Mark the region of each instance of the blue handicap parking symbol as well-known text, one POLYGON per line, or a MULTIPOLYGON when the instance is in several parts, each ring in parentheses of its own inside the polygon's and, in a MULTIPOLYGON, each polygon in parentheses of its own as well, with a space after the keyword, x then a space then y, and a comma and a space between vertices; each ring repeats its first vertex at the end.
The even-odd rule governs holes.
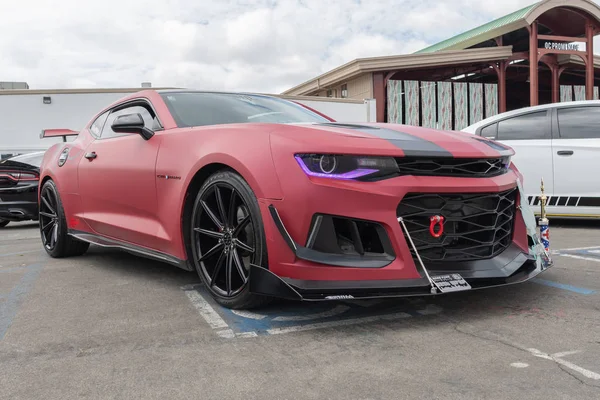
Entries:
POLYGON ((200 314, 219 336, 227 338, 242 337, 253 337, 261 335, 273 335, 308 330, 336 327, 387 320, 396 320, 440 313, 442 309, 438 306, 431 304, 427 304, 423 298, 381 299, 354 301, 306 302, 279 301, 272 305, 255 310, 232 310, 218 305, 212 298, 202 284, 186 286, 182 288, 200 314))

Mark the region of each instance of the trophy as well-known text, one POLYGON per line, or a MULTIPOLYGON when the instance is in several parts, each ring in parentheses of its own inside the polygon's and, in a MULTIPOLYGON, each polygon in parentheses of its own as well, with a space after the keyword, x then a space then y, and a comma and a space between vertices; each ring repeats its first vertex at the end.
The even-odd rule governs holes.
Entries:
POLYGON ((538 222, 540 229, 540 238, 546 252, 549 254, 550 237, 549 234, 549 221, 546 215, 546 209, 545 211, 547 197, 544 192, 544 182, 542 177, 541 182, 541 194, 540 198, 541 212, 540 218, 538 222))

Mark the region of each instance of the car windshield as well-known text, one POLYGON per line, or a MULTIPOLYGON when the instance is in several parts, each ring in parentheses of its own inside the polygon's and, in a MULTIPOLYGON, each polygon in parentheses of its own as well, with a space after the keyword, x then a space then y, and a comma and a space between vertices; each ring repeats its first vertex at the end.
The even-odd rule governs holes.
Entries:
POLYGON ((244 123, 295 123, 330 122, 327 119, 312 111, 293 102, 273 97, 258 95, 215 93, 193 92, 172 92, 161 94, 176 122, 179 127, 189 127, 221 124, 244 123))

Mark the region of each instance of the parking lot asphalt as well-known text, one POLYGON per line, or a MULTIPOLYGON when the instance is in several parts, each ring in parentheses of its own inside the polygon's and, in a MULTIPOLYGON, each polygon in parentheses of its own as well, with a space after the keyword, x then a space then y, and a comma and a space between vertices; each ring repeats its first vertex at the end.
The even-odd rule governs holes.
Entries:
POLYGON ((219 307, 206 295, 195 274, 121 252, 91 246, 86 256, 66 259, 51 259, 42 249, 36 223, 10 224, 0 231, 0 399, 116 398, 121 399, 470 399, 600 399, 600 222, 550 221, 554 267, 530 282, 501 288, 432 297, 360 302, 308 303, 284 302, 252 312, 232 312, 219 307))

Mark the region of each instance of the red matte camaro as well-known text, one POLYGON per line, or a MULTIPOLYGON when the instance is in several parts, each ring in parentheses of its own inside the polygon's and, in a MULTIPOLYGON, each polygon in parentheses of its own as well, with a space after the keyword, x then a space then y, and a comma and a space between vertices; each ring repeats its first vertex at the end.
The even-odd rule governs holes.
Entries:
POLYGON ((91 244, 113 247, 166 262, 197 273, 218 303, 231 308, 253 308, 275 297, 304 300, 352 299, 432 294, 525 282, 553 264, 535 234, 535 219, 521 199, 520 175, 511 163, 512 148, 469 134, 382 123, 341 124, 307 107, 272 96, 180 90, 146 90, 126 97, 96 114, 82 131, 46 130, 42 137, 77 135, 74 141, 55 144, 46 153, 41 167, 39 199, 41 240, 51 257, 83 255, 91 244))

